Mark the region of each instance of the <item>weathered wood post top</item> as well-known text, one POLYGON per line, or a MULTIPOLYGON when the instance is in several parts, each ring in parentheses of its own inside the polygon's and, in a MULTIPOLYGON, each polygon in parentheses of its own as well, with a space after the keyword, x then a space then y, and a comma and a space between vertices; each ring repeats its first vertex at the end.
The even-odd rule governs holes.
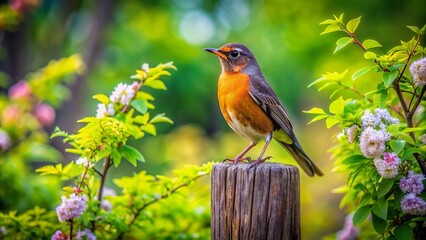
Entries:
POLYGON ((241 163, 237 164, 227 163, 218 163, 213 166, 211 177, 212 188, 211 199, 212 214, 211 217, 211 236, 213 240, 262 239, 268 240, 295 239, 300 239, 300 208, 299 185, 299 172, 297 168, 293 166, 276 163, 264 163, 251 167, 251 164, 241 163))

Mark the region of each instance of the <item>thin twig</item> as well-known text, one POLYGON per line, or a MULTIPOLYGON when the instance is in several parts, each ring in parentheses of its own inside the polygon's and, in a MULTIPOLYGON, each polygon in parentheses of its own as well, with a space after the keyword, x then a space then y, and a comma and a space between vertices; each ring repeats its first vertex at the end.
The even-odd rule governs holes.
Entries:
POLYGON ((68 222, 70 222, 70 228, 69 239, 72 240, 73 238, 73 219, 72 219, 68 222))
POLYGON ((112 159, 110 157, 106 157, 103 166, 103 171, 101 175, 101 180, 98 194, 99 208, 101 203, 102 198, 104 185, 106 180, 107 173, 109 169, 112 165, 112 159))
POLYGON ((101 172, 94 167, 92 168, 95 172, 96 173, 100 176, 102 177, 103 176, 101 172))

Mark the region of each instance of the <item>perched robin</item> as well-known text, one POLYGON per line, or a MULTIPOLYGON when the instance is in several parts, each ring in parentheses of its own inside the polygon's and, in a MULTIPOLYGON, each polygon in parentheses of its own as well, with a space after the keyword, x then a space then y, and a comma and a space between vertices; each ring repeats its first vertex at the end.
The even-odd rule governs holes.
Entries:
POLYGON ((222 72, 219 78, 218 85, 218 98, 221 111, 226 121, 233 130, 250 141, 250 145, 231 161, 237 163, 250 158, 243 158, 249 150, 257 144, 260 139, 265 139, 266 142, 257 160, 253 162, 253 165, 260 164, 271 157, 262 158, 272 138, 277 140, 284 148, 288 150, 306 173, 310 176, 318 175, 322 176, 323 174, 319 168, 315 165, 303 150, 296 137, 293 132, 292 126, 286 111, 272 89, 266 81, 254 56, 250 50, 242 44, 236 43, 231 43, 223 46, 218 49, 210 48, 204 49, 218 56, 222 67, 222 72))

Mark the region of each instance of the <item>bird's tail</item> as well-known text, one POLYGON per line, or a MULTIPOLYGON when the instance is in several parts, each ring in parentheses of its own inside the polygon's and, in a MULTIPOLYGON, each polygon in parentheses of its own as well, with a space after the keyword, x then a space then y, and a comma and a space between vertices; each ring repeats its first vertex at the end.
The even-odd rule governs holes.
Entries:
POLYGON ((294 142, 292 143, 294 144, 289 144, 279 141, 278 142, 287 150, 288 150, 301 167, 306 173, 307 175, 311 176, 311 177, 315 175, 315 174, 319 176, 323 176, 323 172, 315 165, 303 150, 300 146, 300 145, 294 142))

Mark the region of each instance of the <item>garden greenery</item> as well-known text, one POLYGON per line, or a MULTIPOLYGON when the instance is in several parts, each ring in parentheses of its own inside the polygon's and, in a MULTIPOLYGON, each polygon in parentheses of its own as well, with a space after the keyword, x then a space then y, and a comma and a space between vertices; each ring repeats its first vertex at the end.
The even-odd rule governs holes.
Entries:
POLYGON ((421 44, 421 40, 426 30, 426 25, 421 28, 408 26, 414 33, 414 37, 404 41, 384 53, 374 50, 382 46, 378 41, 371 39, 361 40, 356 33, 361 17, 345 22, 342 15, 321 22, 326 27, 322 34, 340 32, 344 34, 336 43, 335 53, 350 45, 358 47, 365 60, 365 66, 357 70, 345 70, 341 72, 330 72, 323 75, 309 86, 318 86, 318 90, 331 89, 330 99, 332 99, 328 111, 321 108, 314 108, 305 112, 316 115, 311 122, 324 119, 328 129, 336 125, 344 131, 337 136, 336 145, 330 150, 335 160, 335 170, 348 173, 347 184, 343 187, 336 191, 344 194, 339 207, 346 207, 350 213, 343 229, 336 235, 340 239, 370 238, 380 236, 384 239, 420 239, 425 237, 426 208, 424 182, 426 172, 425 147, 426 137, 425 133, 426 127, 424 108, 424 96, 426 88, 426 50, 421 44), (372 232, 358 227, 367 219, 372 222, 372 232))
MULTIPOLYGON (((170 75, 170 70, 177 70, 171 62, 151 68, 146 64, 131 77, 132 84, 119 83, 110 95, 98 94, 92 97, 98 101, 96 116, 83 118, 77 122, 84 125, 73 135, 56 128, 51 137, 62 137, 64 142, 70 146, 66 151, 77 155, 75 160, 65 165, 61 163, 41 167, 35 170, 43 176, 50 177, 55 176, 64 183, 61 201, 54 211, 38 207, 19 214, 15 211, 5 214, 0 212, 0 238, 26 239, 30 238, 73 239, 112 239, 133 237, 146 239, 163 237, 167 234, 173 233, 183 239, 206 238, 209 234, 209 212, 195 201, 188 203, 189 194, 181 189, 191 184, 197 179, 210 173, 212 164, 208 163, 201 166, 190 166, 174 171, 175 177, 149 175, 145 170, 131 176, 113 179, 114 184, 121 191, 117 192, 105 185, 111 167, 119 167, 124 159, 136 167, 138 162, 146 162, 143 154, 135 147, 130 144, 130 139, 139 140, 147 134, 156 135, 156 124, 174 122, 163 114, 152 115, 154 96, 145 89, 167 90, 161 77, 170 75), (184 216, 192 216, 187 221, 184 216), (176 223, 176 218, 183 219, 176 223)), ((80 69, 82 65, 81 59, 76 55, 50 64, 45 68, 33 75, 29 82, 20 82, 8 92, 13 102, 16 97, 27 99, 38 99, 43 95, 43 100, 54 105, 67 96, 67 88, 60 84, 61 75, 80 69), (51 78, 52 71, 57 74, 51 78)), ((1 132, 9 141, 2 145, 2 157, 8 158, 8 154, 21 145, 23 140, 10 139, 13 132, 6 128, 1 132)))

